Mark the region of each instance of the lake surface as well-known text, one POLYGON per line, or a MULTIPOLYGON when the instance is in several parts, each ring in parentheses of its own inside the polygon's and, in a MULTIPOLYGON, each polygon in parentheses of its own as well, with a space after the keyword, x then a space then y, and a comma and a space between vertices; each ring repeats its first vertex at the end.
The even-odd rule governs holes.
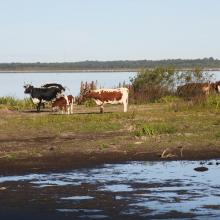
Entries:
POLYGON ((71 94, 75 96, 79 94, 81 81, 87 81, 89 82, 98 80, 98 87, 107 88, 112 88, 116 86, 121 82, 122 84, 124 81, 129 84, 131 76, 132 78, 137 74, 133 72, 82 72, 80 73, 0 73, 0 96, 11 96, 23 99, 25 97, 30 97, 24 94, 24 89, 23 87, 25 83, 33 84, 34 86, 39 87, 44 84, 54 82, 59 83, 66 87, 67 87, 66 93, 71 94))
MULTIPOLYGON (((24 90, 23 85, 26 83, 30 83, 37 87, 38 87, 46 83, 56 82, 61 84, 67 88, 66 93, 76 96, 79 94, 81 81, 87 81, 89 82, 98 80, 98 87, 106 88, 110 88, 117 87, 119 83, 123 83, 124 82, 129 83, 131 78, 137 74, 134 72, 81 72, 79 73, 0 73, 0 96, 11 96, 23 99, 30 96, 24 94, 24 90)), ((214 71, 212 72, 215 76, 215 80, 220 80, 220 71, 214 71)))
POLYGON ((196 161, 149 162, 131 162, 123 164, 108 164, 93 168, 79 169, 71 171, 59 173, 30 174, 22 176, 0 176, 0 219, 89 219, 166 219, 170 218, 197 219, 220 219, 220 166, 217 160, 203 162, 196 161), (198 172, 193 169, 204 166, 209 169, 205 172, 198 172))

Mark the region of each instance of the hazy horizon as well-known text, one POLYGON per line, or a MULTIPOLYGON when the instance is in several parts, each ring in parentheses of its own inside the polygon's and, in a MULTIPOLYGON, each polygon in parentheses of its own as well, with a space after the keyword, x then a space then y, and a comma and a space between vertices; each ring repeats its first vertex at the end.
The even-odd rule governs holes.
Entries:
POLYGON ((121 61, 145 61, 143 60, 152 61, 157 61, 174 60, 179 60, 177 59, 184 60, 195 60, 200 59, 200 60, 204 59, 208 59, 213 58, 215 60, 220 60, 220 59, 213 57, 202 57, 200 58, 194 58, 190 59, 184 58, 186 59, 182 58, 174 58, 160 59, 162 60, 156 59, 144 59, 136 60, 138 59, 129 60, 125 60, 127 59, 123 60, 122 59, 120 60, 91 60, 93 59, 89 60, 85 60, 73 61, 51 61, 53 62, 47 61, 49 62, 45 61, 39 62, 40 61, 26 62, 28 61, 20 62, 0 62, 1 63, 28 63, 26 64, 31 63, 63 63, 61 62, 66 63, 64 62, 69 63, 67 62, 72 63, 85 62, 89 61, 87 62, 112 62, 116 61, 114 62, 121 61))

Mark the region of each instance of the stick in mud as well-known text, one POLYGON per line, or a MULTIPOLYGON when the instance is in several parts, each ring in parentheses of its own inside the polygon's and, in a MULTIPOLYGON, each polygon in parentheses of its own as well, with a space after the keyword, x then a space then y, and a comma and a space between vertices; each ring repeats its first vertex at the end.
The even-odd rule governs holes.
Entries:
POLYGON ((172 147, 174 148, 169 147, 164 150, 161 155, 161 158, 165 159, 170 158, 179 157, 183 157, 183 146, 178 146, 180 147, 172 147))

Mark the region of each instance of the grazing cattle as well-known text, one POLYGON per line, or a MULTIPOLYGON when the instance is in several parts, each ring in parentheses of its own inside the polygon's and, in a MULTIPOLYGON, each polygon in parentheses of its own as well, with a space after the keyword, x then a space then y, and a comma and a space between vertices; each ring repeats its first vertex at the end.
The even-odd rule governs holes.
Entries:
POLYGON ((127 112, 128 106, 128 89, 126 88, 120 88, 116 89, 101 89, 86 91, 85 92, 83 96, 83 98, 89 98, 93 99, 96 103, 96 104, 100 106, 100 113, 103 113, 104 109, 104 104, 108 103, 111 104, 123 104, 124 106, 124 112, 127 112))
POLYGON ((214 84, 214 88, 217 93, 220 93, 220 81, 216 81, 214 84))
POLYGON ((52 101, 59 97, 64 96, 63 91, 63 89, 56 87, 48 87, 35 88, 34 86, 30 85, 26 85, 24 86, 25 90, 24 93, 26 94, 30 94, 30 95, 32 99, 33 103, 37 105, 37 110, 39 113, 41 105, 41 104, 45 102, 52 101))
POLYGON ((218 89, 218 85, 217 87, 216 83, 190 83, 180 86, 177 87, 177 94, 182 97, 187 98, 189 98, 201 96, 206 96, 213 92, 216 92, 218 89))
POLYGON ((53 110, 56 108, 58 108, 63 114, 63 110, 66 114, 71 114, 73 113, 73 109, 74 97, 71 95, 69 95, 67 96, 68 102, 65 97, 61 97, 52 102, 52 106, 53 110))
POLYGON ((212 93, 220 93, 220 81, 216 81, 218 82, 210 83, 190 83, 177 87, 177 94, 185 98, 189 98, 197 96, 206 96, 212 93))

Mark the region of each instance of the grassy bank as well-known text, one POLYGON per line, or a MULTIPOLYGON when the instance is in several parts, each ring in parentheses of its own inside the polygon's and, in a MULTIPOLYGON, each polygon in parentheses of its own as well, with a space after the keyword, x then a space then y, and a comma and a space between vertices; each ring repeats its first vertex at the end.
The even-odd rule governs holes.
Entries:
MULTIPOLYGON (((167 148, 174 148, 183 147, 183 158, 175 157, 173 159, 198 159, 214 157, 220 157, 220 112, 219 97, 210 97, 207 101, 198 103, 186 102, 179 100, 170 98, 163 100, 159 103, 154 103, 143 105, 129 105, 129 113, 122 113, 122 105, 106 106, 104 114, 98 114, 98 107, 74 106, 74 115, 62 115, 48 111, 40 113, 35 113, 29 108, 23 108, 5 111, 6 106, 0 110, 0 163, 18 165, 20 161, 27 161, 30 166, 34 160, 36 167, 39 162, 42 158, 52 157, 58 160, 72 156, 71 165, 79 158, 84 155, 87 162, 98 158, 108 162, 110 157, 114 161, 119 155, 123 156, 124 160, 131 159, 159 159, 159 155, 167 148), (112 155, 107 158, 104 155, 112 155)), ((83 161, 78 161, 79 165, 83 161)))

